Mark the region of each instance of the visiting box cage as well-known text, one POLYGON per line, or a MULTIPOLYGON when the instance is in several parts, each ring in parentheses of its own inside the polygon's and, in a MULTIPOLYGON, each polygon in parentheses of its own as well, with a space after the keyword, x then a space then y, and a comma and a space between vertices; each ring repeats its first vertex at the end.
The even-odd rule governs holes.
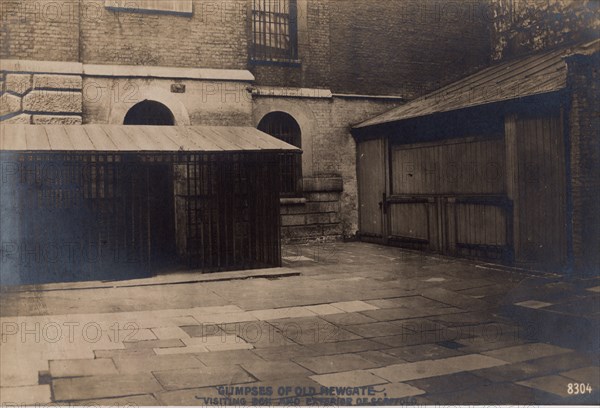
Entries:
POLYGON ((23 281, 40 281, 113 279, 146 276, 162 270, 197 269, 206 272, 274 267, 281 266, 279 196, 280 154, 300 151, 254 129, 234 128, 172 128, 104 126, 36 126, 8 125, 2 127, 2 146, 0 157, 3 173, 1 212, 2 218, 3 268, 23 281), (126 147, 124 140, 130 143, 141 134, 139 141, 161 141, 162 146, 126 147), (113 150, 83 150, 82 141, 113 150), (168 151, 167 142, 180 144, 179 150, 168 151), (162 140, 151 136, 163 135, 162 140))

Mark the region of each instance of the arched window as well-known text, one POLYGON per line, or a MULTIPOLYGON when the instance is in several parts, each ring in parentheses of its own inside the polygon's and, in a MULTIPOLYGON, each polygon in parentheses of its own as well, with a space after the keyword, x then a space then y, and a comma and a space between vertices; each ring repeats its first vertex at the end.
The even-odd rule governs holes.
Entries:
MULTIPOLYGON (((293 117, 286 113, 282 112, 273 112, 266 115, 259 123, 258 129, 285 142, 295 146, 301 149, 301 131, 299 126, 293 117)), ((300 192, 300 188, 302 176, 302 168, 301 155, 291 153, 281 154, 281 191, 282 195, 294 195, 300 192)))
POLYGON ((124 125, 142 125, 165 126, 173 126, 175 122, 174 116, 167 106, 161 103, 149 100, 145 100, 133 106, 127 113, 124 120, 124 125))

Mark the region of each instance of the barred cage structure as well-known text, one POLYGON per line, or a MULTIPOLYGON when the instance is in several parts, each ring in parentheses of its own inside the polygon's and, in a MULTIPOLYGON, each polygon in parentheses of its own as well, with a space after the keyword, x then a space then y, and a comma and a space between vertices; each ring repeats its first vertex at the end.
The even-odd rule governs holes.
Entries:
MULTIPOLYGON (((6 124, 2 129, 0 160, 3 181, 0 192, 0 236, 2 243, 3 280, 10 280, 9 273, 21 283, 88 280, 109 280, 148 276, 160 271, 194 269, 209 272, 276 267, 281 265, 279 195, 279 177, 280 155, 298 150, 254 129, 222 130, 190 129, 161 129, 167 139, 181 143, 190 141, 197 145, 190 151, 183 144, 180 151, 158 150, 119 151, 118 140, 113 151, 68 151, 56 139, 52 151, 35 148, 36 137, 25 126, 18 129, 6 124), (28 146, 14 150, 14 137, 25 133, 28 146), (197 143, 218 142, 220 150, 201 150, 197 143), (236 148, 231 145, 242 132, 236 148)), ((118 127, 95 126, 94 132, 64 126, 60 129, 34 129, 36 134, 62 134, 67 140, 100 134, 112 141, 117 139, 118 127)), ((149 137, 150 127, 143 126, 126 129, 149 137)))

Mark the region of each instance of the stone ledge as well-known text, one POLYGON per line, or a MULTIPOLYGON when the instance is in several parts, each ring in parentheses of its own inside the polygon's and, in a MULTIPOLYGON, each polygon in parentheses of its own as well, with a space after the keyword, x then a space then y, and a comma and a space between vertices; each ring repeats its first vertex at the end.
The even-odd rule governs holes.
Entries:
POLYGON ((287 197, 288 198, 283 197, 285 198, 280 198, 280 204, 283 205, 303 205, 307 202, 306 198, 300 197, 295 197, 291 198, 287 197))
POLYGON ((343 192, 343 181, 341 177, 329 177, 327 178, 303 178, 303 192, 343 192))
POLYGON ((186 68, 155 66, 106 65, 99 65, 87 64, 83 66, 83 75, 90 76, 113 77, 141 77, 154 78, 177 79, 215 80, 226 81, 238 81, 251 82, 255 80, 254 74, 247 70, 217 69, 191 68, 186 68))
POLYGON ((32 123, 36 125, 48 124, 53 125, 51 124, 72 125, 82 125, 82 118, 81 116, 51 115, 34 115, 32 119, 32 123))
POLYGON ((82 74, 83 70, 83 64, 76 62, 39 61, 35 60, 0 60, 0 70, 3 71, 17 72, 34 73, 44 73, 67 74, 82 74))

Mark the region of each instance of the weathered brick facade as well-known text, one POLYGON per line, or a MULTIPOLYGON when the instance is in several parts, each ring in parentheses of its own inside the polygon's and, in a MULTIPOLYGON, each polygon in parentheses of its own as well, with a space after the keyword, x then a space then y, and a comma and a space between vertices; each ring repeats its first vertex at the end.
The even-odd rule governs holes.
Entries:
POLYGON ((570 136, 570 154, 571 164, 570 168, 572 195, 573 254, 575 262, 574 266, 577 272, 591 275, 600 271, 600 213, 599 209, 600 197, 600 104, 598 96, 600 92, 600 77, 598 70, 600 63, 600 53, 597 52, 591 55, 575 55, 567 59, 569 70, 568 82, 570 93, 570 110, 568 114, 568 129, 570 136))
POLYGON ((576 42, 597 38, 600 27, 600 3, 594 0, 492 0, 490 12, 496 17, 491 20, 492 58, 496 61, 576 42))
MULTIPOLYGON (((349 127, 486 66, 490 61, 513 55, 508 44, 529 26, 527 13, 514 13, 516 0, 479 0, 450 2, 442 0, 298 0, 298 59, 289 63, 251 63, 251 0, 193 0, 193 13, 181 14, 110 9, 104 0, 5 0, 0 3, 2 14, 0 24, 2 87, 0 121, 26 123, 120 123, 132 105, 147 99, 163 103, 173 114, 177 125, 257 125, 266 114, 279 111, 289 113, 301 126, 303 157, 303 193, 296 200, 283 200, 283 235, 291 240, 352 237, 357 229, 356 149, 349 127), (257 91, 277 87, 276 95, 257 91)), ((588 18, 594 2, 584 2, 579 6, 560 0, 549 1, 547 6, 525 1, 524 8, 549 13, 551 23, 557 4, 572 10, 566 26, 597 28, 588 18)), ((540 34, 525 51, 558 44, 559 40, 540 34)), ((590 33, 573 28, 573 38, 585 37, 590 33)))

